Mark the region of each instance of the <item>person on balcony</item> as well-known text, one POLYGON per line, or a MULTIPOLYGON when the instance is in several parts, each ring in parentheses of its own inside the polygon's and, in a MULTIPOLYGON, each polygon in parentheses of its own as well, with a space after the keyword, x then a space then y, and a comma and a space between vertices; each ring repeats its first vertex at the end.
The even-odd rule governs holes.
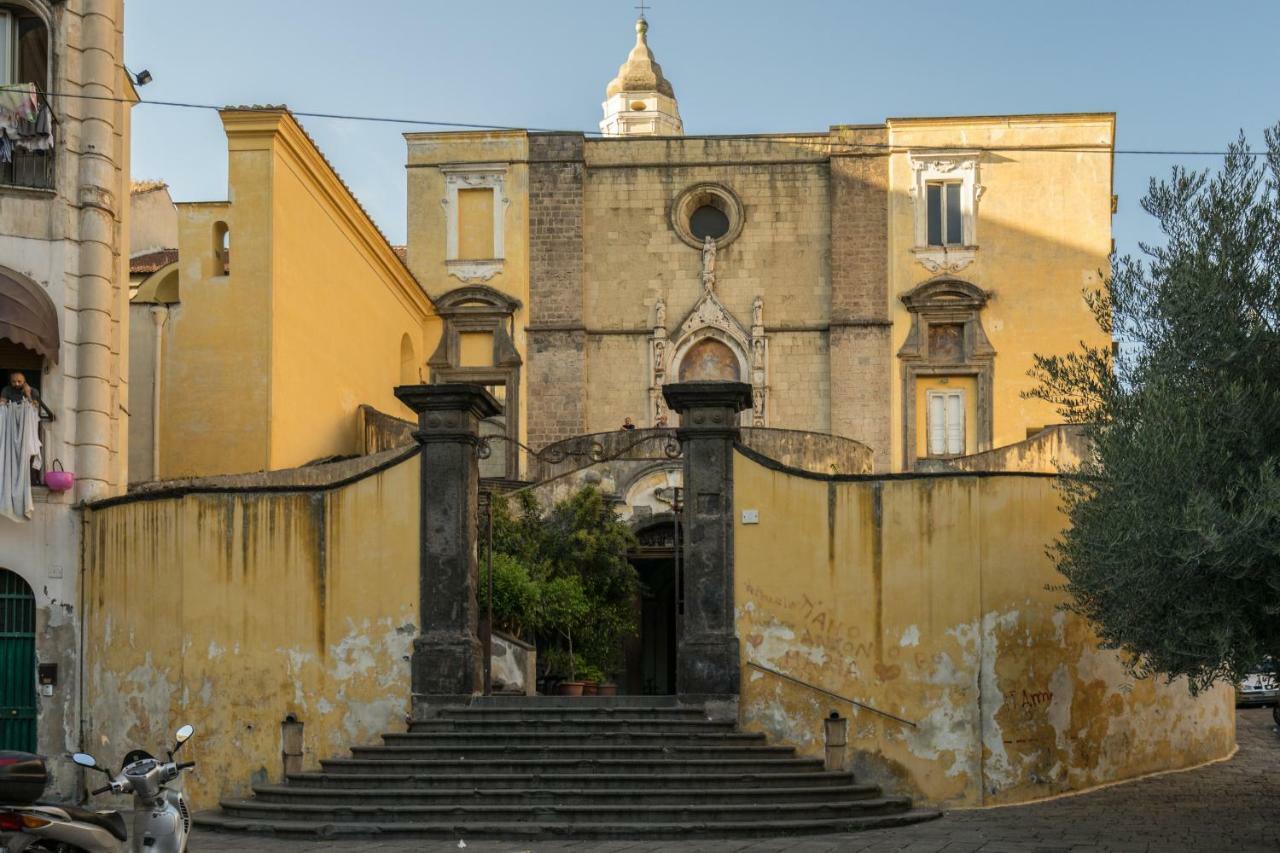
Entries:
POLYGON ((38 394, 26 381, 25 376, 19 370, 9 373, 9 382, 0 391, 0 516, 19 522, 30 520, 35 512, 32 494, 32 468, 40 465, 41 442, 39 435, 39 417, 38 394))
POLYGON ((10 371, 8 378, 8 382, 0 391, 0 398, 7 402, 19 402, 28 401, 38 404, 40 398, 37 390, 27 382, 25 374, 20 371, 10 371))

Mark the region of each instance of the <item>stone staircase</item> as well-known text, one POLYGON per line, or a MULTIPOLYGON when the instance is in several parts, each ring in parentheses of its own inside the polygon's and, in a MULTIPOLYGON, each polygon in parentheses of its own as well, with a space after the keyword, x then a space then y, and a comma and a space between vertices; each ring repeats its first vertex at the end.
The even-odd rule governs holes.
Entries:
POLYGON ((256 784, 253 799, 222 801, 221 810, 197 815, 194 822, 203 829, 314 838, 369 836, 488 838, 645 838, 766 836, 849 831, 897 826, 938 817, 938 812, 913 809, 909 798, 885 796, 877 786, 858 783, 851 774, 826 772, 820 760, 796 757, 793 748, 767 745, 763 735, 739 732, 733 723, 710 721, 699 707, 680 707, 664 697, 557 698, 490 697, 469 706, 443 709, 435 720, 411 724, 408 733, 386 734, 381 745, 352 748, 350 758, 322 760, 320 771, 290 775, 284 784, 256 784))

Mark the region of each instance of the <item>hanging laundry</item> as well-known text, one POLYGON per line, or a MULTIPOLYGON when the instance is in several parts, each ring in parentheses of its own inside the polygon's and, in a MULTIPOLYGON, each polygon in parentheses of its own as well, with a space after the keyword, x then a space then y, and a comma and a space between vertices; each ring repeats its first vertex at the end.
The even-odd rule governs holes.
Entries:
POLYGON ((0 135, 7 138, 8 142, 0 146, 0 162, 9 163, 13 157, 13 148, 31 152, 52 150, 54 143, 52 130, 53 118, 50 109, 33 82, 0 87, 0 135))
POLYGON ((2 402, 0 406, 0 516, 19 522, 29 521, 34 514, 31 478, 32 468, 40 466, 41 454, 39 407, 29 402, 2 402))
POLYGON ((40 105, 40 101, 38 89, 34 83, 23 83, 0 86, 0 113, 5 113, 11 122, 22 121, 33 122, 37 119, 40 105))

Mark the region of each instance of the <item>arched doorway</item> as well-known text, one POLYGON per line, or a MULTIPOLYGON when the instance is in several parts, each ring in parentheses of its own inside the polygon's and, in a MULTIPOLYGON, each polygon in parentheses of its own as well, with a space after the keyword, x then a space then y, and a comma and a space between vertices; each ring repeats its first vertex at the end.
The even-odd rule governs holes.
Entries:
POLYGON ((626 650, 627 663, 624 690, 629 695, 670 695, 676 693, 676 670, 679 612, 677 545, 679 538, 678 524, 674 515, 668 513, 648 519, 637 531, 638 546, 628 557, 639 575, 640 593, 636 605, 639 633, 626 650))
POLYGON ((0 750, 15 750, 33 753, 36 749, 36 706, 35 601, 31 588, 20 576, 8 570, 0 569, 0 750))

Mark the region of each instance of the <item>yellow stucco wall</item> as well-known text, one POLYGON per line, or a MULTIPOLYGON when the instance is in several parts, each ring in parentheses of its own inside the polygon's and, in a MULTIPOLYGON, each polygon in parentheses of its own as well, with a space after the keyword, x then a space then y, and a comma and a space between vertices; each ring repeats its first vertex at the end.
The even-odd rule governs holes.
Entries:
POLYGON ((1063 597, 1045 586, 1062 582, 1044 551, 1063 521, 1051 476, 957 476, 836 482, 774 470, 740 455, 735 460, 735 607, 743 651, 741 714, 745 725, 816 756, 822 754, 822 720, 833 708, 850 717, 850 744, 860 773, 933 803, 967 806, 1020 802, 1223 757, 1234 748, 1233 693, 1228 685, 1192 699, 1184 683, 1128 678, 1115 653, 1099 649, 1088 623, 1057 608, 1063 597), (914 729, 752 669, 749 660, 919 724, 914 729), (740 524, 744 509, 758 510, 759 524, 740 524))
MULTIPOLYGON (((977 251, 971 264, 948 276, 970 282, 992 294, 980 317, 995 354, 991 448, 1025 440, 1028 430, 1061 420, 1050 404, 1020 396, 1034 384, 1027 375, 1035 354, 1060 354, 1077 350, 1082 340, 1096 347, 1110 344, 1081 297, 1085 289, 1099 288, 1111 248, 1112 149, 1116 118, 1109 114, 888 119, 890 142, 896 153, 890 155, 889 272, 889 311, 894 322, 893 352, 900 350, 910 330, 911 318, 899 297, 933 276, 915 258, 915 199, 911 192, 915 178, 910 150, 962 151, 989 148, 979 156, 977 183, 984 187, 977 205, 977 251)), ((892 470, 901 470, 904 462, 902 386, 895 357, 892 387, 892 470)))
POLYGON ((276 780, 281 774, 281 721, 291 712, 305 724, 305 766, 314 769, 319 758, 343 754, 351 744, 374 742, 382 732, 402 729, 410 697, 408 655, 418 629, 418 459, 414 457, 350 485, 326 491, 189 495, 131 502, 86 512, 85 667, 86 748, 110 764, 131 748, 162 749, 176 726, 190 722, 198 733, 183 754, 199 763, 184 785, 195 809, 214 807, 219 796, 246 794, 255 772, 276 780))
MULTIPOLYGON (((450 133, 407 133, 407 230, 409 235, 408 264, 415 277, 434 298, 472 283, 450 274, 447 257, 448 214, 441 202, 447 197, 446 178, 441 166, 463 169, 493 167, 503 168, 503 193, 495 193, 491 216, 501 218, 504 247, 500 270, 482 283, 518 300, 523 307, 516 312, 511 333, 517 352, 527 354, 526 335, 529 300, 529 243, 528 134, 524 131, 478 131, 450 133)), ((474 232, 493 220, 465 212, 459 235, 459 258, 468 258, 467 228, 480 243, 488 243, 474 232)), ((429 328, 424 353, 430 359, 440 341, 441 328, 429 328)), ((491 363, 492 358, 467 349, 468 367, 491 363)), ((526 436, 528 403, 519 406, 520 436, 526 436)), ((528 400, 527 370, 520 371, 519 399, 528 400)), ((460 204, 466 197, 460 189, 460 204)), ((491 259, 492 251, 480 257, 491 259)))
POLYGON ((402 417, 411 417, 392 391, 410 371, 402 366, 403 338, 408 335, 417 359, 424 360, 440 331, 429 299, 297 122, 284 110, 229 110, 222 113, 229 149, 229 202, 180 206, 180 304, 175 306, 166 335, 161 400, 161 478, 284 469, 327 456, 358 452, 356 410, 362 403, 402 417), (220 221, 230 226, 230 274, 224 274, 215 258, 215 225, 220 221))

